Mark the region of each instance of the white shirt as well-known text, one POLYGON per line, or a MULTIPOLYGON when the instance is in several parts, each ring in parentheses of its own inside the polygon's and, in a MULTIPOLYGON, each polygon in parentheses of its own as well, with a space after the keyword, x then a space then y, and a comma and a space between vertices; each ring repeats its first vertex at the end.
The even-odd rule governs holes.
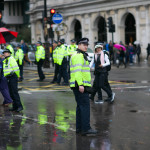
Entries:
MULTIPOLYGON (((105 63, 101 65, 104 67, 111 65, 110 64, 110 62, 107 54, 104 54, 104 59, 105 63)), ((94 56, 92 60, 93 61, 91 61, 89 66, 90 66, 91 69, 94 63, 94 56)))

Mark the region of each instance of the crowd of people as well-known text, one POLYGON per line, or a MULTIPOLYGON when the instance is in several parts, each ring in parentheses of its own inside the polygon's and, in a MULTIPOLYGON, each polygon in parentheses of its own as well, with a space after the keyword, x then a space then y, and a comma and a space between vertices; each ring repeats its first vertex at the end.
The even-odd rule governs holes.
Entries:
MULTIPOLYGON (((90 100, 97 104, 101 104, 107 102, 112 104, 115 98, 115 94, 112 90, 108 80, 109 71, 111 70, 111 62, 119 68, 122 63, 126 69, 127 64, 131 65, 136 62, 136 54, 138 59, 138 63, 140 63, 140 58, 141 50, 140 43, 134 46, 130 43, 127 45, 123 45, 122 42, 119 43, 120 47, 115 47, 115 45, 110 42, 105 44, 98 42, 95 43, 93 60, 89 63, 88 57, 87 50, 89 43, 88 38, 83 38, 76 42, 73 38, 71 41, 71 45, 67 46, 64 39, 60 39, 59 41, 53 41, 53 52, 52 56, 55 68, 53 80, 49 83, 53 84, 64 85, 66 86, 70 84, 70 87, 73 91, 77 105, 76 112, 76 133, 84 135, 91 134, 97 134, 97 131, 91 128, 90 123, 90 100), (94 63, 95 68, 94 71, 94 80, 92 86, 91 80, 91 76, 90 67, 91 69, 94 63), (102 89, 107 93, 108 97, 104 100, 102 94, 102 89), (98 91, 98 98, 95 100, 95 96, 98 91), (61 80, 63 77, 63 83, 61 80)), ((9 106, 11 103, 13 107, 9 110, 19 112, 23 110, 23 107, 21 103, 20 97, 18 93, 18 81, 22 82, 24 80, 23 73, 23 68, 24 62, 30 63, 27 57, 27 48, 23 40, 21 40, 21 43, 17 45, 17 50, 18 51, 14 52, 13 47, 8 43, 6 43, 6 47, 0 52, 0 90, 4 98, 2 106, 9 106)), ((37 65, 37 69, 39 77, 38 82, 42 82, 45 78, 42 68, 45 58, 45 49, 41 41, 36 42, 35 62, 37 65)), ((150 54, 150 43, 147 48, 147 61, 150 54)))

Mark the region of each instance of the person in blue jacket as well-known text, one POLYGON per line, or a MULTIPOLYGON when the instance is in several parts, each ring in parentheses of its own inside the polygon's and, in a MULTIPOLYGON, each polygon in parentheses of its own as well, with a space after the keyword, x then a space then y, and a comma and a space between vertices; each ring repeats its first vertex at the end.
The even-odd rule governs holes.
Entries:
POLYGON ((4 59, 2 53, 4 51, 0 50, 0 91, 2 94, 4 98, 4 100, 2 104, 2 106, 8 107, 11 103, 12 104, 13 101, 12 100, 10 96, 9 89, 8 88, 7 81, 3 74, 3 61, 4 59))

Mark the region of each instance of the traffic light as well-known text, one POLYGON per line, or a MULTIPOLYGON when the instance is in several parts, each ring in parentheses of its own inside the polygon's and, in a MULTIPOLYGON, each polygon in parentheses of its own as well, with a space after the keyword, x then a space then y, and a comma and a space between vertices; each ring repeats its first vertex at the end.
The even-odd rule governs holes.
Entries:
POLYGON ((50 25, 54 24, 53 19, 52 21, 53 16, 55 13, 55 9, 50 9, 50 22, 49 20, 50 25))
POLYGON ((110 17, 106 20, 108 20, 107 24, 109 25, 107 26, 109 30, 109 32, 115 32, 115 24, 113 24, 113 20, 112 17, 110 17))
POLYGON ((0 10, 0 22, 2 19, 2 12, 0 10))
POLYGON ((108 20, 108 28, 112 28, 110 27, 114 24, 113 23, 112 17, 110 17, 106 20, 108 20))

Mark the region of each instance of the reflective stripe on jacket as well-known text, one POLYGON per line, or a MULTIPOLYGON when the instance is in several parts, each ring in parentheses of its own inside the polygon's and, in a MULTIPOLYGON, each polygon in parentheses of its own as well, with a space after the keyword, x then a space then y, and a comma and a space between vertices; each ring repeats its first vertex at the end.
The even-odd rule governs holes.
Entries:
POLYGON ((15 59, 13 58, 15 57, 9 56, 11 57, 6 57, 8 58, 4 59, 3 64, 3 68, 4 76, 10 75, 11 74, 16 73, 17 76, 20 77, 20 73, 18 65, 15 59))
POLYGON ((56 47, 53 51, 53 57, 54 63, 57 63, 57 59, 58 51, 58 47, 56 47))
POLYGON ((45 59, 45 50, 43 46, 37 46, 37 50, 35 54, 36 58, 36 61, 39 62, 41 58, 42 59, 45 59))
POLYGON ((66 48, 64 44, 63 44, 59 47, 58 48, 57 59, 56 63, 60 65, 62 65, 63 58, 69 55, 68 54, 68 53, 66 48))
POLYGON ((22 65, 23 64, 24 54, 22 49, 18 49, 15 54, 15 60, 18 61, 19 61, 19 65, 22 65))
POLYGON ((76 86, 75 82, 77 82, 78 86, 82 85, 85 86, 91 86, 91 76, 90 71, 89 62, 85 60, 83 54, 81 53, 77 53, 75 54, 71 57, 70 64, 70 73, 71 77, 70 82, 70 87, 74 87, 76 86))

